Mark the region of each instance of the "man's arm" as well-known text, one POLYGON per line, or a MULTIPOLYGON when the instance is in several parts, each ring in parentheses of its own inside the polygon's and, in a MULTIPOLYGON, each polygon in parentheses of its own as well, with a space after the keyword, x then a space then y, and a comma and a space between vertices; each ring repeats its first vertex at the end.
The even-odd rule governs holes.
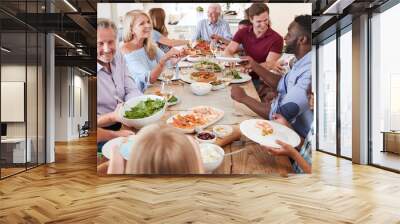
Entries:
POLYGON ((225 49, 224 51, 224 55, 226 56, 233 57, 233 56, 239 49, 239 43, 236 42, 232 40, 225 49))
POLYGON ((281 101, 278 106, 278 110, 275 112, 280 114, 286 118, 291 123, 297 116, 301 114, 305 111, 309 109, 307 94, 307 89, 311 83, 311 76, 310 71, 306 71, 297 81, 297 83, 288 90, 288 92, 281 101))
POLYGON ((97 142, 103 142, 119 137, 126 137, 134 134, 134 132, 130 130, 121 130, 117 131, 107 130, 103 128, 97 128, 97 142))
POLYGON ((100 115, 98 115, 97 120, 97 126, 102 127, 106 127, 116 123, 117 122, 119 122, 118 116, 116 112, 114 111, 112 112, 100 115))
POLYGON ((246 94, 243 88, 237 86, 233 86, 231 90, 231 95, 232 99, 236 100, 237 102, 245 104, 249 108, 260 116, 267 119, 270 111, 270 104, 260 102, 246 94))
POLYGON ((266 84, 275 89, 277 88, 279 82, 282 77, 282 76, 275 74, 267 69, 261 64, 259 64, 255 61, 249 57, 244 57, 245 59, 247 58, 248 59, 252 70, 260 77, 261 77, 266 84))

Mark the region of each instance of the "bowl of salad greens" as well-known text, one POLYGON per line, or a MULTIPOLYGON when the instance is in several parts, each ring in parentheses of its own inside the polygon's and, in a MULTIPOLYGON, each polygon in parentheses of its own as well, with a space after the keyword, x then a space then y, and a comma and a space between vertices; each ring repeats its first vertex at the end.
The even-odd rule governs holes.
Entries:
POLYGON ((160 96, 154 95, 143 95, 131 99, 124 103, 124 104, 120 111, 121 122, 126 125, 138 129, 150 124, 158 122, 164 114, 167 106, 167 104, 164 98, 160 96))

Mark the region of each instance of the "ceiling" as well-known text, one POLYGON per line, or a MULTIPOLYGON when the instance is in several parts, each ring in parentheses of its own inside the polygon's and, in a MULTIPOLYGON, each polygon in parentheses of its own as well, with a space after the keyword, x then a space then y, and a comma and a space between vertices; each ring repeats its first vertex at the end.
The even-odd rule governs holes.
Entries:
MULTIPOLYGON (((97 0, 70 0, 66 1, 62 0, 0 0, 0 12, 1 44, 12 52, 6 53, 2 50, 2 61, 8 61, 11 63, 25 63, 26 57, 30 61, 35 61, 37 51, 44 47, 41 43, 37 44, 37 33, 42 33, 47 32, 56 34, 63 39, 56 37, 55 42, 56 66, 61 65, 78 66, 95 74, 96 49, 96 14, 97 0), (69 44, 62 40, 66 40, 69 44)), ((39 41, 44 40, 43 36, 39 36, 39 41)))

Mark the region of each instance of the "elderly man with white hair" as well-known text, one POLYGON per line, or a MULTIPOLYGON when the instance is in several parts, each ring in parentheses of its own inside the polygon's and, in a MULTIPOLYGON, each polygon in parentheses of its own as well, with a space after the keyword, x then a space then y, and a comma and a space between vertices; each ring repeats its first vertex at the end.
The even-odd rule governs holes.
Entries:
POLYGON ((230 31, 229 24, 225 21, 220 18, 221 12, 221 6, 217 3, 211 3, 208 8, 208 18, 199 21, 197 25, 195 34, 192 39, 195 40, 201 39, 209 42, 212 40, 219 41, 225 44, 228 44, 232 38, 232 35, 230 31))

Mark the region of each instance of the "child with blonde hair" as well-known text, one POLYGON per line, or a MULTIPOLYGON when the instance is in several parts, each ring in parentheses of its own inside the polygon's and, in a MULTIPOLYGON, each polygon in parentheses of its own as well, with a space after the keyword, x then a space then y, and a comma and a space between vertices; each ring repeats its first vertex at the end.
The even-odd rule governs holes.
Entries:
POLYGON ((202 174, 204 171, 198 144, 191 137, 187 136, 175 128, 165 125, 153 124, 145 127, 140 130, 135 138, 135 143, 130 154, 130 158, 127 162, 125 170, 124 167, 124 162, 117 148, 114 148, 110 161, 110 165, 108 171, 109 174, 185 174, 202 174))

